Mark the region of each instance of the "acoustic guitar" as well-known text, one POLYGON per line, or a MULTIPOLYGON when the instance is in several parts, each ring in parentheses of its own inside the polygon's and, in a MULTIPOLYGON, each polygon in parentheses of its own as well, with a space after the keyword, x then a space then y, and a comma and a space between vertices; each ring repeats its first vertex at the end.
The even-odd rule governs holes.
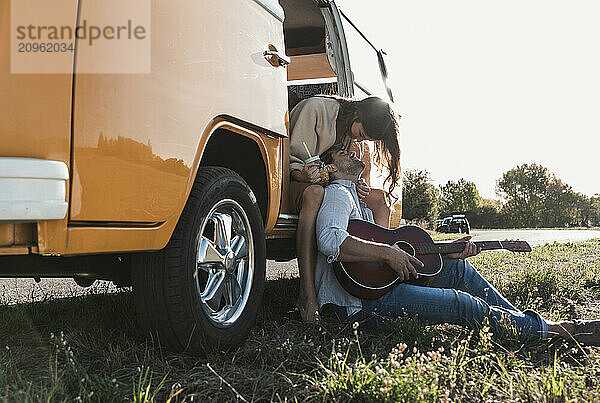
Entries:
MULTIPOLYGON (((411 284, 426 286, 430 284, 442 268, 442 255, 462 252, 466 246, 466 242, 434 242, 431 236, 424 230, 416 226, 408 225, 393 229, 388 229, 366 221, 353 219, 349 221, 348 230, 349 234, 362 239, 391 245, 396 244, 399 248, 416 257, 423 263, 425 267, 416 267, 420 277, 404 281, 411 284)), ((344 289, 354 296, 364 299, 375 299, 381 297, 400 282, 397 273, 387 265, 379 262, 336 262, 333 267, 335 275, 344 289)), ((530 252, 532 247, 525 241, 476 241, 475 244, 484 250, 504 249, 515 252, 530 252)))

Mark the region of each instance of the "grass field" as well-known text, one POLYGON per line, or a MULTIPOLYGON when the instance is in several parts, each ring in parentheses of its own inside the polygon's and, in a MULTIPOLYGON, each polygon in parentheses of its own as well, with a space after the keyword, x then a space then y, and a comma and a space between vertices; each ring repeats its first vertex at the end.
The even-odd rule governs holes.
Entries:
MULTIPOLYGON (((267 281, 263 307, 256 325, 244 345, 230 351, 214 351, 200 357, 171 353, 160 348, 160 342, 140 335, 137 331, 131 293, 127 292, 0 306, 0 398, 7 401, 168 401, 172 402, 213 400, 230 401, 325 401, 336 400, 373 401, 454 400, 477 401, 600 401, 600 348, 558 342, 523 345, 507 336, 498 338, 485 331, 477 333, 456 326, 444 325, 429 326, 412 319, 403 319, 368 330, 348 324, 331 323, 304 325, 293 308, 299 283, 297 278, 267 281)), ((549 318, 600 318, 600 241, 591 241, 583 243, 556 244, 535 248, 531 254, 518 255, 502 252, 487 252, 471 260, 496 286, 521 308, 532 307, 549 318)))

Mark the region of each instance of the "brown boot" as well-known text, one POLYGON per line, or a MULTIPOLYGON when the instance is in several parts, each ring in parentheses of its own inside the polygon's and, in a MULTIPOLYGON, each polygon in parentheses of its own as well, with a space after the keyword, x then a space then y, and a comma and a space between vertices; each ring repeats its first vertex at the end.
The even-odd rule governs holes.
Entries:
POLYGON ((600 320, 574 320, 574 327, 573 338, 577 341, 583 344, 587 345, 600 346, 600 320))

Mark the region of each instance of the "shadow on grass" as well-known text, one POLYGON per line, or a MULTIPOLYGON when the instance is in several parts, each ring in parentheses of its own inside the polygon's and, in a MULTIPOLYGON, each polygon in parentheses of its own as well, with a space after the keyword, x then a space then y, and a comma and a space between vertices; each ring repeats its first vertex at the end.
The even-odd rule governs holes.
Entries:
MULTIPOLYGON (((356 400, 360 401, 419 398, 416 386, 411 389, 401 379, 413 379, 424 387, 433 381, 433 375, 439 374, 440 379, 454 374, 454 381, 440 380, 440 389, 428 395, 439 398, 446 392, 458 400, 508 399, 514 384, 517 389, 516 396, 545 399, 573 384, 577 393, 568 396, 598 396, 600 371, 596 355, 577 355, 562 345, 524 347, 520 345, 498 345, 465 329, 452 326, 426 326, 417 320, 406 319, 385 324, 374 330, 359 328, 355 335, 352 324, 329 322, 314 325, 302 323, 294 305, 298 295, 299 278, 282 278, 266 282, 263 302, 256 323, 244 344, 228 351, 211 351, 201 356, 174 354, 161 348, 158 341, 140 334, 136 325, 133 298, 130 292, 59 299, 0 307, 0 399, 11 401, 70 401, 79 397, 82 401, 142 401, 141 395, 146 389, 163 401, 178 393, 171 401, 189 401, 192 395, 201 400, 237 401, 332 400, 356 400), (405 364, 396 369, 387 357, 400 342, 407 345, 406 355, 418 357, 417 351, 430 353, 441 348, 448 352, 448 360, 430 364, 439 366, 421 373, 419 367, 405 364), (390 374, 396 371, 391 395, 379 393, 389 382, 375 368, 386 365, 390 374), (559 390, 543 389, 554 382, 555 373, 561 374, 559 390), (566 369, 554 365, 557 356, 562 357, 566 369), (591 386, 580 387, 584 375, 591 386), (496 377, 492 384, 485 380, 487 375, 496 377), (345 366, 347 362, 364 366, 345 366), (595 374, 591 378, 583 372, 595 374)), ((493 255, 485 262, 494 267, 504 267, 504 261, 494 262, 493 255)))
POLYGON ((229 366, 235 371, 247 373, 246 379, 256 379, 256 359, 263 360, 263 368, 274 350, 272 341, 284 337, 270 334, 278 329, 281 335, 287 335, 286 322, 300 324, 299 317, 293 308, 298 286, 298 278, 267 281, 263 306, 248 342, 235 351, 225 352, 211 352, 203 357, 193 357, 183 354, 173 354, 161 348, 159 342, 140 333, 136 324, 132 292, 55 299, 43 302, 24 303, 0 307, 0 390, 4 400, 58 400, 78 398, 93 401, 107 401, 130 400, 134 386, 143 387, 150 383, 152 392, 163 378, 169 384, 161 389, 159 396, 168 397, 172 384, 174 392, 185 387, 186 391, 180 398, 199 389, 204 397, 224 396, 231 397, 231 391, 223 388, 223 383, 216 371, 231 377, 229 366), (149 368, 151 379, 142 376, 149 368), (210 361, 212 371, 205 365, 210 361), (233 366, 228 364, 232 361, 237 361, 233 366))
MULTIPOLYGON (((312 385, 309 380, 320 368, 319 362, 327 362, 332 346, 340 339, 348 340, 353 337, 352 325, 335 322, 316 325, 303 324, 294 306, 299 288, 299 278, 267 280, 262 307, 259 312, 256 324, 244 344, 229 351, 211 351, 200 357, 171 353, 161 348, 158 342, 139 333, 135 320, 134 304, 131 292, 58 299, 0 307, 0 389, 5 400, 60 400, 78 398, 91 401, 109 401, 130 400, 133 389, 140 383, 151 384, 150 390, 155 391, 163 378, 166 382, 159 392, 160 398, 167 398, 172 391, 185 390, 177 398, 193 395, 203 398, 231 399, 237 391, 247 398, 269 400, 284 396, 294 396, 299 399, 316 397, 314 390, 301 387, 294 391, 294 387, 312 385), (144 372, 149 370, 152 379, 144 379, 144 372), (224 386, 225 379, 232 387, 224 386)), ((408 326, 390 325, 382 334, 365 333, 364 353, 384 355, 401 339, 416 340, 416 344, 431 344, 432 338, 419 323, 415 322, 408 326)))
MULTIPOLYGON (((93 338, 103 337, 109 342, 120 342, 126 340, 144 341, 145 337, 138 332, 136 321, 133 296, 130 291, 125 290, 121 292, 51 299, 47 301, 22 303, 0 307, 0 340, 10 343, 16 341, 20 344, 35 344, 42 340, 47 340, 51 333, 65 333, 88 334, 93 338)), ((257 318, 257 325, 266 322, 280 322, 299 321, 300 317, 294 307, 299 285, 298 278, 270 280, 266 282, 263 303, 257 318)))

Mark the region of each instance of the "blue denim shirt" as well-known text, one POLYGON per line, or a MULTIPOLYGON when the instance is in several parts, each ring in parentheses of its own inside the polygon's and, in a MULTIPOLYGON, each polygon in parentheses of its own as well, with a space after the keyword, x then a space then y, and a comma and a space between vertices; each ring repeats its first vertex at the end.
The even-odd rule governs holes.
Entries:
POLYGON ((324 198, 317 217, 316 226, 316 237, 319 251, 315 269, 315 286, 319 307, 329 303, 347 307, 348 316, 363 308, 360 299, 353 296, 343 289, 337 280, 333 271, 332 263, 338 259, 341 245, 348 235, 347 228, 349 219, 362 219, 367 221, 374 222, 372 211, 358 197, 355 184, 348 180, 335 180, 325 188, 324 198))

